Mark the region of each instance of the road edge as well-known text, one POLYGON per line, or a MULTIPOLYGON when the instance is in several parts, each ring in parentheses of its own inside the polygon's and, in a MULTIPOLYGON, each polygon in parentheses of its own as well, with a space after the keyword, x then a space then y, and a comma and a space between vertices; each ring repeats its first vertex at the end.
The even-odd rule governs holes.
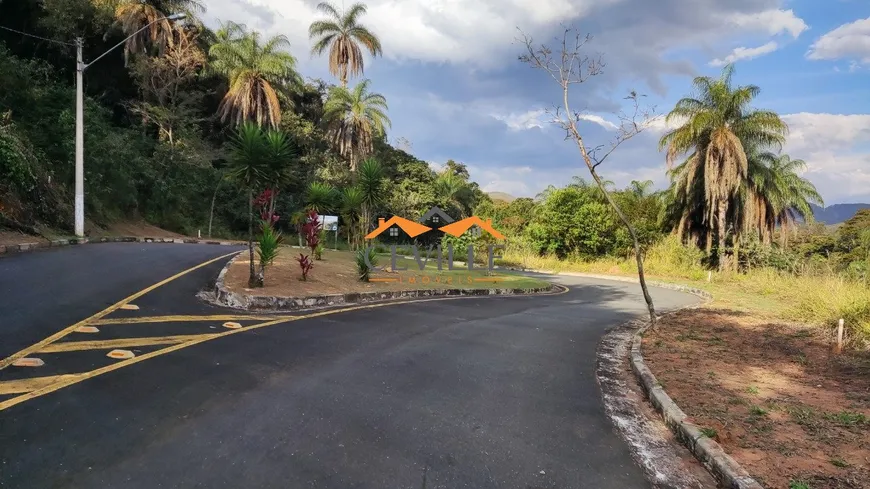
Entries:
MULTIPOLYGON (((698 426, 691 422, 688 417, 666 392, 652 372, 646 365, 642 352, 642 339, 651 326, 649 321, 642 321, 643 325, 633 334, 629 356, 632 371, 650 402, 663 418, 666 424, 681 442, 726 489, 763 489, 763 487, 714 440, 704 435, 698 426)), ((663 317, 682 310, 698 307, 712 300, 713 296, 709 292, 691 287, 663 282, 647 282, 652 286, 689 293, 705 299, 703 303, 675 310, 658 317, 663 317)), ((563 273, 563 275, 586 277, 626 282, 639 283, 639 280, 629 277, 613 277, 597 274, 573 273, 563 273)))
POLYGON ((225 284, 225 275, 234 262, 241 254, 228 261, 219 274, 214 283, 212 301, 221 306, 239 310, 269 312, 291 312, 345 305, 352 305, 385 302, 400 299, 471 296, 492 296, 543 295, 564 291, 568 288, 551 283, 546 287, 523 289, 419 289, 400 291, 389 291, 336 294, 302 297, 257 296, 238 293, 228 289, 225 284))
POLYGON ((0 245, 0 257, 15 255, 22 253, 67 246, 73 246, 77 245, 115 242, 138 243, 160 243, 193 244, 205 244, 231 246, 244 244, 241 242, 195 239, 196 238, 167 238, 143 236, 121 236, 119 237, 81 238, 58 239, 45 242, 29 242, 16 244, 0 245))

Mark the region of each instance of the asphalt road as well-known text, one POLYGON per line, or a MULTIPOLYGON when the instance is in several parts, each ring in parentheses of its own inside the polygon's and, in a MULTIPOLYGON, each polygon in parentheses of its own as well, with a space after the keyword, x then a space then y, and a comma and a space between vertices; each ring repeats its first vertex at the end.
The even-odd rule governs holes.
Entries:
MULTIPOLYGON (((596 345, 605 330, 645 311, 637 285, 556 276, 571 289, 566 294, 531 297, 471 298, 391 305, 306 318, 218 338, 141 361, 0 410, 0 487, 22 488, 201 487, 254 488, 620 488, 650 487, 604 413, 595 379, 596 345)), ((103 244, 0 259, 0 340, 4 357, 184 268, 230 251, 221 246, 103 244)), ((214 279, 224 259, 172 281, 137 300, 140 311, 118 311, 109 316, 223 314, 227 312, 195 301, 192 294, 214 279)), ((208 323, 168 323, 101 326, 101 331, 143 336, 215 331, 208 323)), ((45 375, 99 367, 106 351, 46 353, 45 375)), ((660 311, 692 302, 694 297, 656 288, 653 292, 660 311)), ((22 376, 11 367, 0 371, 0 382, 22 376)))

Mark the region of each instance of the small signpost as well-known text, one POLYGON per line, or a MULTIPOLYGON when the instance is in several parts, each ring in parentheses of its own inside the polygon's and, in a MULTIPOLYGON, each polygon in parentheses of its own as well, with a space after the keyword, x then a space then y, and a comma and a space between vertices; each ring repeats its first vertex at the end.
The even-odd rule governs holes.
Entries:
POLYGON ((333 216, 323 215, 319 217, 321 223, 323 231, 334 231, 334 249, 338 249, 337 242, 338 244, 338 216, 333 216))

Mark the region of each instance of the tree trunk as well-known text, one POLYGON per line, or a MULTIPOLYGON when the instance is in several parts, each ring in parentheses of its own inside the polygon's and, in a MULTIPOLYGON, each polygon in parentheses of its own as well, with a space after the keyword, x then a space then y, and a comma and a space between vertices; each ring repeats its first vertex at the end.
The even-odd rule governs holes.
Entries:
POLYGON ((733 252, 733 272, 739 272, 739 265, 740 243, 740 234, 735 233, 733 240, 734 244, 733 245, 734 254, 733 252))
POLYGON ((249 259, 249 282, 248 284, 250 288, 261 287, 263 283, 258 280, 255 268, 254 259, 253 232, 253 189, 251 188, 248 195, 249 205, 249 233, 248 237, 249 259))
POLYGON ((727 209, 727 203, 721 200, 718 203, 717 231, 718 235, 718 251, 717 251, 719 263, 719 269, 721 273, 728 269, 728 261, 726 251, 726 222, 725 224, 727 209))
POLYGON ((210 214, 207 234, 208 238, 212 238, 212 228, 214 209, 216 201, 216 196, 221 183, 222 183, 223 179, 221 178, 215 188, 211 202, 210 214))
POLYGON ((706 231, 706 246, 705 248, 708 259, 711 255, 712 251, 712 247, 713 229, 709 227, 706 231))
POLYGON ((638 278, 647 307, 650 318, 651 329, 655 330, 657 322, 654 304, 646 283, 643 259, 639 243, 635 229, 628 219, 606 190, 600 178, 594 169, 594 167, 586 162, 591 174, 610 205, 614 210, 619 218, 628 230, 632 239, 638 271, 638 278))

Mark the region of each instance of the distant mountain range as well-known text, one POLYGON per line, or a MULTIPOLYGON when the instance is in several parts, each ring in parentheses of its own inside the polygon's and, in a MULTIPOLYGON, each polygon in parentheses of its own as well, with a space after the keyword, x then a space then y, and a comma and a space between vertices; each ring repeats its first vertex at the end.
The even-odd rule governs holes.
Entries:
POLYGON ((503 201, 509 203, 517 198, 507 193, 501 192, 488 192, 489 197, 494 201, 498 200, 503 201))
POLYGON ((849 203, 847 204, 836 204, 825 207, 824 208, 813 204, 811 204, 816 221, 829 225, 838 224, 843 222, 853 217, 858 210, 870 208, 870 204, 866 203, 849 203))

